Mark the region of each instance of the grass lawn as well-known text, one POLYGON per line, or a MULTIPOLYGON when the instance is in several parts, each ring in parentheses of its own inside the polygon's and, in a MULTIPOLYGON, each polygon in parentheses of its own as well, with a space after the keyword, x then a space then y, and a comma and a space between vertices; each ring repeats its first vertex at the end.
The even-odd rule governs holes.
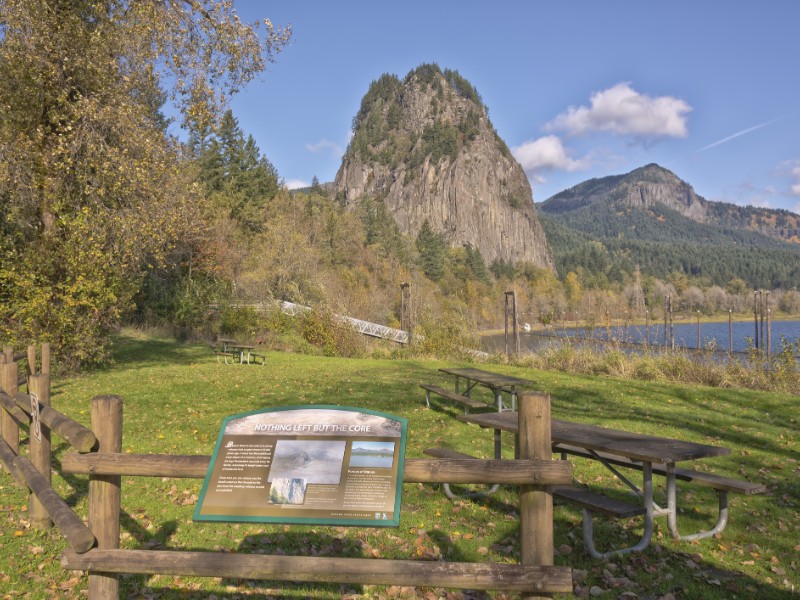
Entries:
MULTIPOLYGON (((693 542, 674 542, 663 519, 657 519, 653 544, 645 552, 608 561, 591 560, 582 545, 579 510, 569 506, 555 507, 556 563, 574 568, 576 596, 607 598, 797 598, 800 587, 800 458, 798 439, 798 398, 791 395, 579 376, 498 365, 480 365, 485 368, 533 380, 552 397, 553 417, 730 447, 731 455, 697 462, 695 468, 767 484, 768 494, 748 497, 730 495, 730 523, 720 537, 693 542)), ((211 454, 224 417, 282 405, 338 404, 392 413, 409 419, 408 458, 422 457, 424 448, 443 445, 489 458, 492 454, 492 434, 454 419, 461 410, 441 401, 426 410, 420 383, 453 384, 436 370, 445 366, 462 366, 447 361, 345 359, 267 352, 267 366, 219 365, 206 346, 130 335, 117 338, 115 366, 83 376, 53 381, 53 406, 88 426, 91 396, 119 394, 125 401, 123 450, 136 453, 211 454)), ((400 528, 394 529, 293 526, 258 524, 193 523, 192 513, 202 480, 124 478, 122 495, 122 545, 126 548, 224 550, 229 552, 518 562, 517 491, 508 487, 487 498, 450 502, 436 485, 405 484, 400 528)), ((60 569, 58 558, 66 544, 56 531, 39 531, 29 528, 26 497, 6 472, 0 475, 0 598, 85 598, 87 577, 60 569)), ((420 589, 343 585, 305 585, 203 578, 122 575, 122 598, 304 598, 373 597, 476 598, 485 594, 420 589)), ((683 532, 711 526, 716 515, 716 497, 713 491, 679 484, 679 500, 698 509, 678 517, 683 532)), ((639 521, 611 522, 596 518, 596 540, 600 550, 638 537, 639 521)), ((54 474, 53 486, 82 515, 86 516, 86 478, 54 474)), ((614 484, 612 476, 595 463, 575 458, 574 473, 578 481, 602 486, 614 484)), ((66 443, 54 436, 55 463, 68 449, 66 443)), ((512 452, 512 440, 506 439, 508 457, 512 452)))

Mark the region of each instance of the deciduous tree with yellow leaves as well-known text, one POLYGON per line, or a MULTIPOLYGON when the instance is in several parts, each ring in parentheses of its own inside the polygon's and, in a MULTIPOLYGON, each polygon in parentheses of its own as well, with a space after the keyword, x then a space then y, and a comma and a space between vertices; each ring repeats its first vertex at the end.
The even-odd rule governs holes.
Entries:
POLYGON ((218 119, 229 98, 265 68, 289 40, 290 29, 274 27, 268 20, 253 25, 241 22, 229 0, 0 0, 0 338, 6 343, 53 342, 65 363, 75 365, 103 360, 109 330, 124 315, 148 265, 158 264, 179 244, 201 234, 203 193, 181 166, 182 147, 170 133, 161 109, 167 101, 181 126, 200 130, 218 119))

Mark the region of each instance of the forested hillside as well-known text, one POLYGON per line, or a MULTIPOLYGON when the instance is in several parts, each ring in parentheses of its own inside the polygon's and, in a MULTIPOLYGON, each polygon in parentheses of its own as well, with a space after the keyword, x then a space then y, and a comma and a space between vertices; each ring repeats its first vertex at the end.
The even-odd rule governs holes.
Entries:
POLYGON ((637 266, 646 274, 665 280, 676 274, 695 279, 701 284, 724 286, 734 279, 741 279, 751 288, 776 289, 795 289, 800 279, 800 253, 796 248, 766 244, 762 246, 741 246, 698 242, 683 234, 672 239, 660 232, 651 240, 621 237, 615 238, 596 237, 573 230, 543 214, 542 222, 553 250, 559 276, 563 277, 570 272, 582 272, 599 285, 624 282, 637 266))

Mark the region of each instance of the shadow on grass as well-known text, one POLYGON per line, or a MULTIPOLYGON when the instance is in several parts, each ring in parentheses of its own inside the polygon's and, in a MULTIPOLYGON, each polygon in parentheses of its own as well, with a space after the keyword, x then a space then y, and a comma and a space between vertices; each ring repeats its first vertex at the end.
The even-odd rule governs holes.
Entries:
MULTIPOLYGON (((617 595, 627 591, 641 598, 673 597, 678 598, 767 598, 777 600, 790 600, 797 597, 790 589, 782 588, 779 583, 765 586, 763 582, 734 569, 723 568, 704 558, 690 542, 676 542, 678 548, 671 548, 659 542, 670 538, 663 520, 656 521, 653 540, 646 550, 600 560, 590 557, 583 544, 581 527, 582 517, 580 509, 557 503, 554 513, 554 530, 555 564, 573 567, 576 597, 589 597, 591 588, 596 588, 598 594, 612 591, 617 595), (563 553, 558 552, 562 546, 566 548, 563 553)), ((594 517, 594 542, 600 552, 631 545, 640 539, 642 531, 642 518, 635 518, 618 520, 602 517, 594 517)), ((711 519, 714 515, 702 515, 711 519)))
POLYGON ((87 498, 89 487, 88 477, 64 473, 61 465, 61 461, 57 458, 61 456, 73 447, 67 442, 63 442, 52 447, 52 454, 51 462, 53 470, 70 486, 72 490, 70 494, 62 499, 69 506, 73 507, 81 500, 87 498))
MULTIPOLYGON (((797 595, 776 585, 767 585, 735 570, 723 569, 707 562, 687 544, 685 550, 672 550, 655 543, 643 552, 617 557, 609 561, 597 561, 588 556, 582 546, 579 520, 557 515, 554 521, 556 548, 566 545, 571 548, 563 554, 556 552, 554 563, 574 569, 577 597, 585 597, 591 588, 619 594, 628 591, 643 597, 660 597, 670 594, 676 598, 703 598, 754 597, 776 600, 793 600, 797 595), (644 572, 651 574, 647 585, 633 583, 633 578, 644 572), (567 536, 577 528, 577 535, 567 536)), ((359 597, 371 592, 364 586, 356 584, 304 583, 250 579, 221 579, 219 584, 226 589, 216 591, 187 589, 187 582, 181 581, 179 590, 167 584, 148 586, 143 576, 121 576, 122 587, 132 598, 189 599, 206 600, 214 596, 220 600, 247 597, 272 598, 276 600, 359 597)), ((327 534, 297 532, 277 535, 247 536, 236 552, 308 556, 301 549, 316 548, 319 556, 364 557, 364 551, 359 545, 327 534)), ((623 523, 597 523, 598 544, 617 543, 627 535, 638 535, 639 531, 627 521, 623 523)), ((435 530, 427 530, 430 541, 442 550, 443 560, 461 562, 467 559, 445 532, 435 530)), ((497 541, 498 546, 507 546, 503 552, 512 563, 519 559, 518 530, 516 534, 497 541)), ((495 595, 491 593, 466 589, 450 593, 445 597, 467 600, 487 600, 495 595)), ((425 591, 414 589, 414 597, 425 597, 425 591)), ((412 597, 406 592, 396 592, 395 597, 412 597)))
MULTIPOLYGON (((293 556, 331 558, 367 558, 371 560, 394 559, 423 562, 442 560, 449 562, 470 562, 470 557, 463 553, 446 532, 435 529, 421 530, 416 541, 405 541, 392 535, 392 531, 380 530, 388 535, 388 545, 382 534, 376 542, 374 528, 361 528, 355 537, 307 529, 294 531, 286 528, 246 535, 233 552, 246 555, 293 556), (417 551, 423 551, 424 558, 416 558, 417 551)), ((311 598, 395 597, 399 598, 430 597, 430 590, 436 590, 436 597, 443 597, 439 588, 427 587, 379 585, 355 583, 332 583, 240 578, 217 578, 220 591, 206 588, 202 591, 188 590, 186 580, 177 582, 181 590, 165 582, 159 587, 147 584, 146 580, 136 576, 123 576, 128 597, 146 597, 150 594, 161 599, 194 598, 206 600, 213 597, 218 599, 252 597, 282 599, 311 598)), ((488 600, 495 595, 489 592, 466 589, 457 589, 443 595, 452 600, 488 600)), ((188 551, 209 551, 209 548, 181 548, 188 551)), ((518 554, 518 544, 513 547, 518 554)))
MULTIPOLYGON (((139 545, 134 545, 134 549, 153 550, 159 550, 166 547, 170 539, 178 529, 178 522, 174 520, 164 522, 153 533, 144 527, 129 513, 122 509, 120 516, 120 529, 126 531, 139 545)), ((120 590, 126 592, 122 597, 146 598, 150 588, 147 582, 154 576, 143 574, 121 574, 120 579, 120 590)))
POLYGON ((112 352, 113 362, 110 366, 101 368, 100 370, 112 370, 122 368, 145 368, 164 363, 184 365, 190 364, 212 355, 208 345, 196 344, 184 344, 174 340, 154 339, 142 339, 125 336, 115 336, 112 341, 112 352))
MULTIPOLYGON (((356 583, 341 584, 337 583, 289 581, 284 580, 224 578, 216 578, 224 591, 205 590, 196 592, 186 588, 186 583, 181 584, 182 588, 146 586, 144 580, 134 580, 130 577, 126 583, 133 593, 151 594, 161 599, 194 598, 206 600, 210 598, 234 598, 251 597, 280 599, 301 598, 340 598, 348 596, 361 596, 364 592, 363 586, 356 583)), ((326 533, 297 531, 286 531, 247 535, 234 552, 238 554, 280 556, 304 556, 365 558, 363 547, 358 540, 337 537, 326 533)), ((181 548, 187 551, 210 552, 209 548, 181 548)))

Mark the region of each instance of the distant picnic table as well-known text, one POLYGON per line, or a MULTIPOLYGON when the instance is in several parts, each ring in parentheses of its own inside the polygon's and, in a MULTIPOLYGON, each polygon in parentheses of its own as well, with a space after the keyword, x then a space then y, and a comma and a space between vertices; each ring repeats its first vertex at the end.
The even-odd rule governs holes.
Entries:
POLYGON ((471 397, 472 390, 478 385, 488 388, 492 392, 498 411, 515 410, 517 395, 521 388, 526 388, 535 385, 534 381, 475 368, 442 368, 438 371, 454 377, 454 392, 432 384, 421 384, 422 388, 426 390, 426 405, 430 407, 430 394, 435 393, 465 406, 465 412, 469 412, 469 408, 485 408, 489 406, 484 402, 471 397), (504 398, 504 394, 508 394, 511 404, 507 404, 504 398), (463 391, 461 386, 462 380, 465 384, 463 391))
POLYGON ((216 343, 211 349, 216 356, 218 362, 223 362, 226 364, 258 364, 265 365, 266 361, 266 356, 262 354, 258 354, 253 352, 257 347, 253 345, 241 343, 235 339, 231 338, 218 338, 216 343))

